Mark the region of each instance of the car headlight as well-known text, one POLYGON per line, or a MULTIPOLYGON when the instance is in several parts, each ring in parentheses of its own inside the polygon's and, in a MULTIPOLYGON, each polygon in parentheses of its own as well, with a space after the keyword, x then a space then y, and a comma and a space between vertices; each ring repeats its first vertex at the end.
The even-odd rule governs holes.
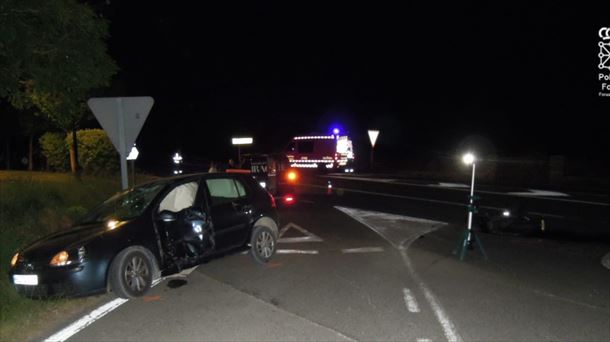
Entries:
POLYGON ((19 253, 16 253, 12 258, 10 263, 11 267, 14 267, 16 265, 19 258, 19 253))
POLYGON ((69 259, 69 253, 66 251, 62 251, 58 253, 50 260, 50 265, 55 266, 64 266, 70 264, 71 262, 69 259))

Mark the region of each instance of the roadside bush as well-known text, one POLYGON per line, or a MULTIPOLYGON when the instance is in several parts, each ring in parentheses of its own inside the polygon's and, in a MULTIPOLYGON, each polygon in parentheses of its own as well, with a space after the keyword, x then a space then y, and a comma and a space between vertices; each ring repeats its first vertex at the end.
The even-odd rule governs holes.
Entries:
MULTIPOLYGON (((102 129, 86 129, 77 131, 79 162, 85 173, 98 175, 101 174, 110 174, 118 171, 119 167, 119 157, 112 143, 106 134, 102 129)), ((68 146, 72 146, 72 140, 69 134, 65 139, 68 146)))
POLYGON ((69 166, 69 152, 64 133, 54 132, 46 132, 38 139, 42 150, 42 153, 46 159, 48 168, 53 171, 66 171, 69 166))

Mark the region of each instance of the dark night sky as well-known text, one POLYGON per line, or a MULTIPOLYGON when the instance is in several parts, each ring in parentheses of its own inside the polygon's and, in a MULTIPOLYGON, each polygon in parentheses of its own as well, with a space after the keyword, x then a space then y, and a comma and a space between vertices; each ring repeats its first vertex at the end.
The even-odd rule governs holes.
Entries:
POLYGON ((289 6, 256 1, 245 4, 218 2, 180 2, 142 3, 114 1, 102 10, 111 23, 110 53, 117 61, 121 69, 110 95, 152 95, 157 102, 138 140, 144 162, 157 163, 160 155, 179 149, 193 158, 225 158, 231 151, 230 136, 240 134, 254 135, 258 151, 267 151, 284 145, 291 136, 316 131, 326 131, 331 123, 340 122, 354 137, 362 152, 369 149, 365 129, 375 127, 381 130, 380 149, 410 154, 450 154, 469 137, 476 136, 487 144, 486 149, 501 156, 543 156, 556 153, 603 158, 608 156, 607 125, 602 121, 610 112, 610 99, 597 98, 598 86, 597 32, 601 26, 610 26, 610 14, 598 7, 578 8, 553 2, 519 5, 507 1, 505 7, 461 2, 452 6, 430 1, 423 5, 393 5, 370 2, 360 5, 341 3, 314 5, 310 2, 293 3, 289 6))

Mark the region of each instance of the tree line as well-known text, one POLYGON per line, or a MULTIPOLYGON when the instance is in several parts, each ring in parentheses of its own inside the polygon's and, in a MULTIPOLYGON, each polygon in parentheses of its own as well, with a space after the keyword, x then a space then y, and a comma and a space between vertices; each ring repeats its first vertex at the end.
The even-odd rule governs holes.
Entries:
POLYGON ((67 145, 71 172, 78 175, 82 169, 79 162, 84 160, 79 154, 79 128, 89 112, 85 102, 89 97, 102 93, 104 88, 109 86, 113 76, 117 73, 118 67, 107 51, 106 41, 109 37, 108 22, 88 5, 74 0, 0 0, 0 96, 2 115, 2 126, 0 133, 6 138, 5 158, 9 158, 10 150, 7 137, 17 134, 28 137, 29 168, 32 168, 33 150, 36 138, 46 131, 61 131, 71 141, 67 145))

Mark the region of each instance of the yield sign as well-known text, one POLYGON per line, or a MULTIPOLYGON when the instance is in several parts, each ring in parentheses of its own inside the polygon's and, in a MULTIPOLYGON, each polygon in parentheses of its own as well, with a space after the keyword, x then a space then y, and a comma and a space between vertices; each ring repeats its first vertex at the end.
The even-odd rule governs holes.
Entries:
POLYGON ((128 156, 128 147, 133 146, 138 135, 154 103, 153 97, 117 97, 115 98, 92 98, 87 101, 88 105, 91 110, 119 153, 121 170, 122 188, 127 190, 127 169, 126 160, 128 156))
POLYGON ((379 131, 377 130, 368 130, 368 133, 372 147, 374 147, 378 136, 379 135, 379 131))
POLYGON ((127 147, 133 146, 138 135, 154 103, 153 97, 119 97, 117 98, 92 98, 87 101, 88 105, 117 150, 122 156, 128 152, 127 147))

